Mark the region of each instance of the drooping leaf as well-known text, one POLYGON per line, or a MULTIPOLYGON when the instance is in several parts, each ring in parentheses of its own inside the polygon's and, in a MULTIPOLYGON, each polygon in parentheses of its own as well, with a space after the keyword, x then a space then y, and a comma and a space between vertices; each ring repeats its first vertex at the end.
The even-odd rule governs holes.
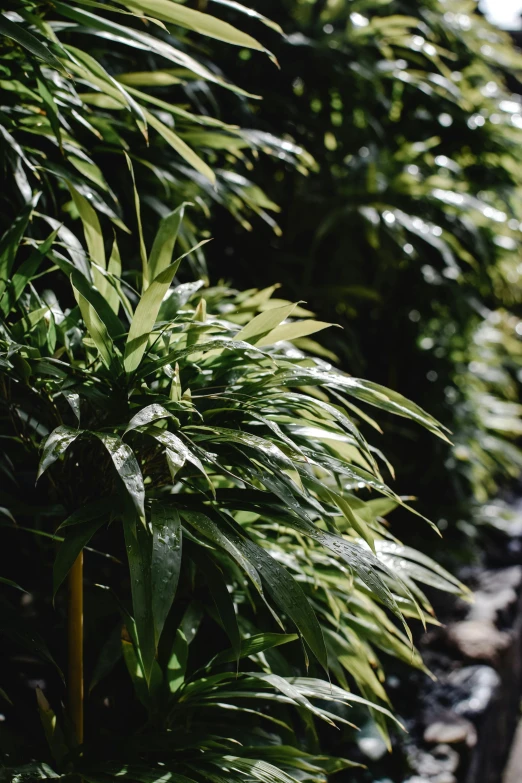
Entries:
POLYGON ((208 587, 221 624, 230 641, 234 655, 234 660, 239 660, 241 645, 241 638, 232 596, 228 588, 225 574, 208 554, 203 549, 194 549, 191 553, 191 557, 205 576, 205 581, 208 587))
POLYGON ((118 623, 111 634, 107 637, 102 646, 94 668, 89 686, 89 693, 96 687, 98 683, 111 673, 118 662, 122 655, 122 649, 121 634, 122 632, 121 623, 118 623))
POLYGON ((126 4, 131 7, 151 14, 164 21, 176 24, 215 39, 238 46, 263 51, 264 47, 252 37, 238 30, 228 23, 209 14, 198 11, 186 6, 173 3, 168 0, 149 0, 148 4, 141 0, 126 0, 126 4))
POLYGON ((25 593, 26 592, 23 587, 22 587, 18 584, 12 580, 4 577, 0 576, 0 582, 16 589, 20 591, 25 593))
POLYGON ((132 417, 126 429, 124 434, 132 430, 140 428, 159 420, 171 417, 173 415, 161 405, 157 403, 152 403, 141 410, 132 417))
POLYGON ((49 435, 44 445, 43 450, 38 469, 37 478, 38 480, 51 464, 53 464, 83 432, 64 425, 60 425, 49 435))
POLYGON ((72 526, 85 524, 93 521, 104 514, 108 517, 113 511, 113 503, 111 497, 105 497, 83 504, 67 517, 56 529, 57 534, 72 526))
POLYGON ((143 478, 139 464, 135 455, 132 449, 118 437, 107 433, 99 432, 92 433, 101 441, 109 453, 114 466, 127 491, 140 518, 144 520, 145 514, 144 506, 145 492, 143 478))
POLYGON ((12 21, 3 14, 0 14, 0 34, 4 35, 14 40, 32 54, 44 61, 50 66, 58 70, 63 72, 64 68, 62 63, 53 53, 48 46, 26 30, 21 24, 12 21))
POLYGON ((165 621, 173 603, 179 578, 181 563, 182 539, 181 521, 178 511, 171 505, 165 505, 158 501, 153 501, 151 515, 152 543, 151 568, 152 609, 156 646, 159 641, 165 621))
POLYGON ((276 604, 288 615, 297 627, 310 648, 324 669, 328 670, 327 654, 321 628, 313 609, 301 587, 285 568, 281 565, 261 547, 246 539, 242 539, 238 537, 235 542, 239 549, 259 565, 262 579, 276 604))
MULTIPOLYGON (((242 658, 261 653, 268 649, 289 643, 299 638, 298 634, 261 633, 243 640, 240 648, 239 657, 242 658)), ((223 651, 216 656, 211 660, 212 665, 216 665, 229 662, 233 662, 236 658, 236 653, 234 649, 223 651)))
POLYGON ((59 589, 78 556, 104 522, 107 514, 100 511, 99 515, 93 519, 68 526, 66 532, 64 540, 59 547, 53 567, 53 599, 59 589))
POLYGON ((283 34, 283 30, 280 25, 257 12, 257 11, 234 0, 211 0, 214 2, 224 6, 229 7, 254 19, 258 20, 278 33, 283 34))
POLYGON ((141 660, 143 667, 143 673, 147 683, 151 682, 152 672, 156 650, 153 612, 152 607, 152 580, 151 571, 152 537, 141 523, 137 522, 135 514, 128 510, 124 515, 123 520, 124 534, 130 573, 133 611, 141 660))
POLYGON ((53 96, 43 79, 37 79, 38 90, 46 108, 47 114, 52 128, 59 145, 63 150, 62 143, 62 139, 61 126, 58 109, 53 96))
POLYGON ((179 136, 153 114, 144 109, 145 116, 150 126, 154 128, 175 151, 191 166, 213 184, 217 181, 214 172, 190 146, 179 136))

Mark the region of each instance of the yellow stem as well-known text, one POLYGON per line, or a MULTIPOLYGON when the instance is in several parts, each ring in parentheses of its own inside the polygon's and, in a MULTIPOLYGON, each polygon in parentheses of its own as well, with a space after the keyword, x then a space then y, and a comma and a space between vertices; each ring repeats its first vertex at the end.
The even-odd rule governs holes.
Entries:
POLYGON ((83 670, 83 553, 80 553, 72 567, 69 576, 69 627, 68 631, 69 663, 68 698, 70 719, 73 725, 78 744, 83 744, 83 709, 84 693, 83 670))

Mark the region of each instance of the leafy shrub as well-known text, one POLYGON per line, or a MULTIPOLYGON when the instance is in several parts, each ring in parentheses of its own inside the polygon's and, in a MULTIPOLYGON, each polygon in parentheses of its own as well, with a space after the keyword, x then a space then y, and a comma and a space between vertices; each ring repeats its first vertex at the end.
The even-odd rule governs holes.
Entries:
MULTIPOLYGON (((345 722, 344 714, 333 716, 323 702, 369 704, 378 715, 388 715, 386 695, 376 672, 378 648, 422 667, 410 644, 405 618, 430 616, 430 606, 417 581, 459 593, 460 584, 428 558, 398 544, 382 516, 404 501, 385 484, 377 463, 384 457, 368 443, 355 422, 368 414, 357 411, 359 402, 408 418, 444 438, 437 421, 400 395, 343 373, 293 347, 292 341, 326 326, 301 315, 295 304, 270 302, 271 290, 240 295, 191 283, 170 287, 181 260, 170 262, 182 207, 163 220, 137 288, 123 287, 121 272, 105 270, 103 243, 96 214, 79 193, 73 194, 83 216, 89 256, 86 270, 75 266, 75 247, 67 261, 53 253, 53 239, 15 249, 31 214, 2 243, 15 261, 4 299, 10 303, 2 325, 2 428, 8 447, 2 459, 7 480, 1 496, 10 536, 46 536, 50 546, 36 549, 47 563, 52 556, 52 539, 61 540, 53 566, 54 596, 83 548, 96 546, 86 572, 88 583, 104 585, 113 610, 96 611, 117 624, 100 652, 93 678, 97 689, 122 655, 147 716, 138 735, 116 752, 98 729, 80 757, 44 696, 39 697, 40 710, 58 771, 78 770, 87 781, 115 776, 123 763, 132 780, 158 780, 167 770, 196 779, 215 780, 217 767, 235 779, 262 773, 267 780, 287 780, 281 770, 308 765, 297 730, 287 725, 287 705, 298 707, 312 737, 314 719, 345 722), (302 678, 299 655, 270 657, 268 650, 300 636, 314 676, 302 678), (131 595, 105 566, 95 565, 96 551, 115 559, 127 554, 131 595), (269 748, 258 747, 257 726, 261 717, 272 724, 269 748), (58 295, 35 284, 44 271, 58 295), (405 624, 401 632, 388 617, 388 610, 405 624), (354 681, 370 702, 348 689, 354 681), (272 734, 277 731, 284 748, 276 751, 272 734), (331 686, 325 678, 330 670, 340 686, 331 686)), ((51 652, 10 606, 2 630, 16 651, 20 645, 52 662, 51 652)), ((25 569, 15 556, 4 573, 13 585, 25 569)), ((323 764, 343 767, 345 761, 310 759, 310 774, 319 775, 323 764)), ((28 742, 21 744, 21 761, 34 750, 28 742)), ((44 604, 50 598, 38 580, 35 586, 44 604)), ((59 713, 61 687, 57 686, 52 709, 59 713)), ((129 720, 134 729, 141 713, 138 709, 129 720)))

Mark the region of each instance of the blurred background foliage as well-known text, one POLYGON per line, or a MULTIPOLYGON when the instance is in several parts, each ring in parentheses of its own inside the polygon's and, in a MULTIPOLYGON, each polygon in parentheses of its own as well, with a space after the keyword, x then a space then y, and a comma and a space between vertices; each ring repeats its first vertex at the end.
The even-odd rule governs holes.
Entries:
MULTIPOLYGON (((520 256, 522 104, 517 93, 522 60, 507 34, 493 27, 478 13, 475 2, 362 2, 295 0, 263 3, 263 10, 283 27, 287 36, 271 43, 282 69, 270 82, 247 51, 233 55, 226 72, 246 75, 255 92, 266 89, 262 103, 241 99, 241 124, 284 133, 288 143, 302 145, 315 159, 306 180, 280 157, 259 168, 256 180, 283 211, 277 218, 282 232, 249 234, 235 229, 225 215, 216 212, 209 256, 211 269, 242 283, 280 281, 286 294, 304 298, 313 309, 345 327, 326 336, 327 345, 349 371, 363 374, 422 400, 453 432, 454 450, 422 440, 417 458, 409 444, 420 436, 392 423, 386 434, 388 452, 401 468, 401 479, 417 490, 423 508, 446 526, 447 521, 468 520, 505 480, 518 477, 522 461, 517 442, 522 426, 518 390, 521 357, 519 313, 522 268, 520 256)), ((474 530, 464 522, 461 527, 467 538, 474 530)))

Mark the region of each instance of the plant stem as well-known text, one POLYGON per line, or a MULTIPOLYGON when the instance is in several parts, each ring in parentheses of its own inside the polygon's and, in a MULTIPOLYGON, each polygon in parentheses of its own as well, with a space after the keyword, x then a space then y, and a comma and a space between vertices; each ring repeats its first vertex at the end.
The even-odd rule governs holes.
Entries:
POLYGON ((69 576, 69 605, 68 609, 69 623, 68 637, 69 655, 69 672, 68 693, 69 715, 74 728, 78 744, 83 744, 83 707, 84 693, 83 670, 83 552, 78 556, 71 569, 69 576))

